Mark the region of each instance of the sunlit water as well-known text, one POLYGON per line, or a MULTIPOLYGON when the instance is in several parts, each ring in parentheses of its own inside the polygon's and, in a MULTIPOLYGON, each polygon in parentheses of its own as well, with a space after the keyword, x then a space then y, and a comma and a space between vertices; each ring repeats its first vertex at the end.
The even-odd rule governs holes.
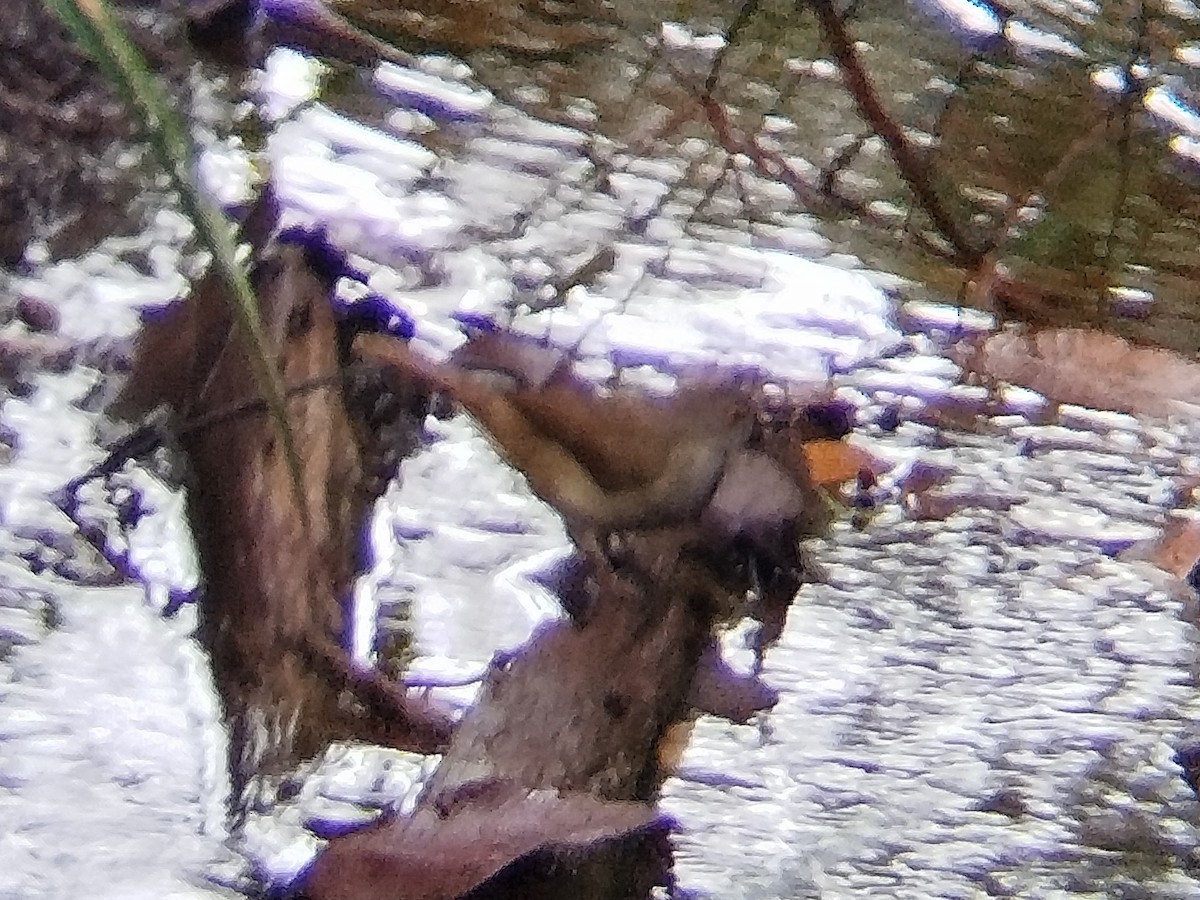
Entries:
MULTIPOLYGON (((381 132, 312 107, 280 127, 269 151, 282 196, 296 221, 328 227, 373 290, 416 319, 418 341, 435 354, 462 339, 455 315, 500 314, 529 285, 611 243, 618 250, 611 270, 590 287, 572 289, 562 309, 516 316, 516 327, 576 345, 589 373, 605 378, 615 365, 670 372, 713 363, 756 367, 786 381, 832 374, 861 411, 856 440, 903 469, 917 459, 953 468, 952 492, 1017 501, 1007 512, 970 502, 944 521, 917 522, 887 504, 864 532, 843 525, 813 548, 827 578, 802 590, 765 676, 783 695, 778 708, 754 727, 703 719, 664 803, 680 822, 677 869, 683 886, 705 897, 1200 896, 1194 870, 1197 805, 1170 758, 1196 716, 1194 630, 1184 619, 1185 595, 1143 564, 1115 561, 1110 549, 1154 532, 1175 475, 1195 471, 1193 423, 1149 427, 1126 417, 1071 415, 1064 430, 1011 416, 974 435, 908 423, 883 431, 888 411, 963 392, 934 340, 895 329, 885 276, 863 271, 797 218, 794 228, 748 228, 688 236, 685 207, 669 205, 636 237, 627 224, 653 207, 676 162, 627 160, 611 195, 590 190, 583 134, 527 120, 472 88, 440 82, 448 67, 436 63, 432 78, 404 80, 405 102, 381 132), (412 98, 452 111, 454 151, 441 162, 418 138, 433 122, 412 98), (513 234, 512 216, 534 209, 529 230, 513 234)), ((190 611, 168 621, 157 614, 163 586, 194 577, 175 503, 134 535, 153 590, 76 587, 53 573, 32 576, 19 555, 71 554, 70 527, 43 498, 100 456, 91 438, 96 416, 77 409, 91 375, 35 375, 32 395, 4 403, 0 421, 16 445, 0 476, 0 631, 14 646, 0 664, 0 897, 192 897, 237 874, 242 864, 223 847, 221 731, 202 658, 189 637, 190 611)), ((367 621, 412 623, 417 635, 418 674, 478 673, 496 649, 515 646, 555 607, 527 576, 566 545, 560 524, 497 459, 475 428, 462 418, 430 425, 430 440, 379 504, 376 563, 359 609, 367 621)), ((9 286, 63 305, 65 334, 81 340, 129 336, 135 306, 162 302, 178 290, 179 224, 166 215, 143 241, 159 256, 149 276, 113 260, 131 249, 116 242, 92 257, 9 286)), ((250 822, 244 847, 256 863, 278 874, 301 866, 316 846, 299 828, 301 813, 346 815, 353 804, 402 798, 418 771, 395 754, 340 750, 307 781, 296 808, 250 822)))

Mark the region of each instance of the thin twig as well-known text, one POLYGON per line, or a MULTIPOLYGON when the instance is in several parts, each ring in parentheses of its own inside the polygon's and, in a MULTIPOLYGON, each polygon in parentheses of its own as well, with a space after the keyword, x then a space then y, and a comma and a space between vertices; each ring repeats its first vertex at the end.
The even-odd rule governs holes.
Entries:
POLYGON ((1147 38, 1147 24, 1144 6, 1139 0, 1131 0, 1136 6, 1136 42, 1129 52, 1123 68, 1124 87, 1116 114, 1120 116, 1121 131, 1117 148, 1118 162, 1117 179, 1108 226, 1103 237, 1099 254, 1106 271, 1112 275, 1113 249, 1117 241, 1117 233, 1128 203, 1132 175, 1133 119, 1136 105, 1140 103, 1141 92, 1140 79, 1135 71, 1137 62, 1145 57, 1147 38))
POLYGON ((1073 140, 1054 166, 1043 175, 1037 184, 1028 189, 1018 198, 1010 199, 1005 213, 986 246, 985 255, 993 257, 1004 248, 1023 211, 1039 196, 1047 196, 1060 185, 1074 164, 1095 146, 1111 126, 1111 118, 1103 117, 1085 133, 1073 140))
POLYGON ((966 294, 969 304, 989 308, 1001 318, 1002 312, 995 300, 996 287, 1005 281, 997 270, 997 264, 1023 212, 1038 195, 1045 196, 1061 183, 1075 162, 1096 145, 1111 126, 1110 118, 1104 117, 1086 133, 1075 139, 1051 169, 1045 173, 1038 184, 1027 190, 1021 197, 1011 199, 1000 222, 994 230, 983 254, 970 269, 967 278, 969 284, 966 294))
POLYGON ((760 4, 758 0, 746 0, 739 9, 737 14, 727 31, 725 42, 718 50, 704 87, 704 94, 705 98, 711 98, 715 91, 721 75, 727 55, 737 41, 742 31, 748 24, 758 10, 760 4))
MULTIPOLYGON (((362 669, 354 665, 342 647, 330 640, 309 638, 302 641, 296 648, 308 666, 328 678, 349 693, 365 707, 367 715, 363 721, 364 726, 378 725, 391 736, 390 746, 420 753, 441 753, 447 748, 455 728, 453 719, 427 700, 406 695, 406 685, 391 681, 376 669, 362 669)), ((373 729, 369 737, 379 738, 373 729)))
POLYGON ((953 217, 934 187, 926 164, 898 124, 886 111, 831 0, 806 0, 817 15, 824 35, 840 68, 845 86, 855 101, 860 114, 872 129, 887 145, 900 173, 937 230, 951 246, 954 262, 967 267, 973 267, 983 255, 953 217))
MULTIPOLYGON (((82 488, 91 481, 108 478, 116 474, 128 463, 145 457, 171 442, 180 435, 194 433, 248 414, 264 414, 268 412, 267 400, 256 398, 216 410, 179 427, 172 428, 163 414, 153 414, 127 435, 108 447, 104 458, 65 484, 51 498, 58 509, 72 522, 79 534, 112 569, 123 582, 138 581, 138 572, 133 563, 129 546, 120 551, 113 547, 103 526, 96 522, 90 522, 82 516, 82 488)), ((285 392, 285 399, 340 383, 342 375, 330 375, 311 379, 294 385, 285 392)), ((190 591, 172 590, 168 602, 167 611, 175 610, 190 597, 190 591)))
MULTIPOLYGON (((736 130, 724 106, 713 99, 698 98, 723 150, 731 154, 739 154, 747 158, 761 176, 775 181, 790 189, 799 202, 815 212, 833 212, 852 216, 858 221, 886 231, 892 229, 892 224, 860 202, 839 193, 825 194, 805 180, 781 153, 765 148, 754 138, 743 136, 736 130)), ((921 232, 914 232, 913 237, 921 247, 940 256, 945 256, 945 249, 921 232)))

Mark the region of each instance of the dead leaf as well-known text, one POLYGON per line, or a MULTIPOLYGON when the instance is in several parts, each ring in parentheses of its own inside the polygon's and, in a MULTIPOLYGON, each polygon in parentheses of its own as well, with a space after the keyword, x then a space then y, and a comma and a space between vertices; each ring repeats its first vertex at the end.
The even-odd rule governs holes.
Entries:
POLYGON ((1118 336, 1080 329, 1053 329, 1034 332, 1007 330, 977 341, 962 344, 950 355, 969 372, 1033 389, 1053 402, 1154 417, 1195 414, 1200 391, 1200 365, 1170 350, 1134 346, 1118 336))
POLYGON ((696 709, 741 724, 747 723, 754 714, 771 708, 778 702, 779 694, 755 674, 736 671, 722 655, 716 643, 712 642, 706 648, 699 661, 687 701, 696 709))
POLYGON ((917 460, 908 469, 897 481, 897 487, 902 501, 909 497, 925 493, 949 481, 955 473, 954 469, 950 467, 917 460))
POLYGON ((1007 511, 1025 502, 1023 498, 1011 495, 992 493, 985 490, 969 490, 951 493, 931 491, 906 496, 904 507, 908 518, 917 521, 943 521, 968 509, 978 510, 1007 511))
POLYGON ((1200 561, 1200 520, 1190 517, 1177 516, 1169 518, 1159 538, 1134 544, 1120 555, 1123 560, 1145 560, 1181 580, 1187 579, 1200 561))
POLYGON ((431 808, 420 809, 411 816, 390 818, 355 833, 331 840, 302 877, 303 893, 310 900, 451 900, 465 894, 517 860, 541 849, 579 851, 632 833, 669 828, 668 820, 647 803, 607 801, 586 793, 559 794, 550 790, 538 790, 516 796, 502 784, 501 790, 483 789, 455 805, 444 818, 431 808))

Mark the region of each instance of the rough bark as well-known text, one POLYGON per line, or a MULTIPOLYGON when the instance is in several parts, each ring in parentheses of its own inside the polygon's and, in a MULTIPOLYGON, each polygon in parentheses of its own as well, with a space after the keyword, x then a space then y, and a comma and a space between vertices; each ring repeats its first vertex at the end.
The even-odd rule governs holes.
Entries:
POLYGON ((151 324, 143 337, 130 382, 116 408, 127 415, 167 402, 176 412, 176 440, 189 466, 188 513, 201 565, 200 638, 211 656, 230 731, 230 758, 237 801, 249 778, 258 772, 319 753, 332 739, 357 738, 429 753, 445 745, 450 723, 374 675, 357 673, 342 650, 343 608, 356 573, 360 535, 379 484, 377 462, 384 449, 371 440, 368 422, 355 420, 356 398, 347 397, 344 364, 330 302, 331 276, 321 272, 303 246, 273 243, 270 199, 262 200, 245 228, 259 250, 252 274, 271 347, 289 391, 287 414, 301 461, 301 509, 276 427, 256 395, 245 344, 233 325, 220 280, 207 276, 174 318, 151 324))

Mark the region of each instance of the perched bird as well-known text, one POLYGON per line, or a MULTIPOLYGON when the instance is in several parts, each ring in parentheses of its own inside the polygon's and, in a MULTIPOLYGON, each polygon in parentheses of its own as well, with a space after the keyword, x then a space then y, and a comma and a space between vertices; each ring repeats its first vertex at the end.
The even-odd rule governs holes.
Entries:
POLYGON ((596 533, 648 529, 696 520, 713 496, 731 454, 746 446, 756 419, 746 391, 725 381, 687 385, 671 396, 657 397, 627 389, 604 394, 575 376, 562 352, 505 332, 477 335, 445 365, 431 362, 400 342, 377 335, 361 335, 354 344, 359 355, 386 364, 434 389, 445 391, 479 420, 507 460, 525 474, 533 491, 563 515, 570 527, 596 533))
POLYGON ((563 351, 505 331, 477 334, 443 364, 424 358, 408 344, 385 335, 360 334, 353 349, 366 362, 408 384, 446 393, 478 419, 507 460, 525 475, 532 491, 560 513, 579 552, 557 576, 552 588, 576 622, 586 622, 599 596, 597 576, 611 567, 657 576, 669 572, 673 590, 685 591, 705 614, 724 620, 748 614, 759 620, 756 655, 778 637, 795 594, 811 570, 800 546, 803 539, 827 530, 833 507, 813 485, 804 453, 792 452, 791 439, 838 434, 849 424, 832 404, 818 402, 768 409, 761 393, 730 375, 693 378, 669 396, 656 396, 628 388, 604 392, 577 377, 563 351), (793 413, 806 420, 787 425, 793 413))

